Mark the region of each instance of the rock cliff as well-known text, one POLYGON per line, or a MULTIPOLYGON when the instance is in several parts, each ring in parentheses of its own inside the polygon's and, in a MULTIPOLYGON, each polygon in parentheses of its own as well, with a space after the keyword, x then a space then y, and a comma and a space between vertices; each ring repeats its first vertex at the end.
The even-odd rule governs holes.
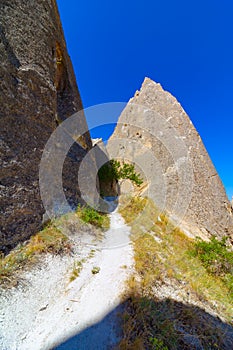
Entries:
MULTIPOLYGON (((0 5, 0 55, 1 59, 0 74, 0 123, 1 137, 0 141, 1 167, 0 179, 1 183, 1 226, 0 249, 5 252, 41 228, 42 218, 44 211, 39 192, 38 180, 39 166, 44 146, 57 125, 74 113, 82 109, 82 105, 70 59, 67 52, 65 41, 57 7, 55 0, 1 0, 0 5)), ((77 186, 76 176, 79 162, 91 147, 91 141, 88 131, 82 138, 82 146, 78 145, 73 146, 64 164, 63 175, 63 183, 68 201, 75 204, 79 201, 79 190, 77 186)), ((85 127, 86 123, 84 115, 80 114, 80 124, 85 127)))
POLYGON ((219 236, 233 234, 233 220, 232 209, 225 192, 223 185, 199 135, 188 116, 175 98, 168 92, 164 91, 160 85, 146 78, 141 88, 129 102, 119 119, 117 126, 108 144, 108 148, 111 158, 117 158, 134 162, 143 175, 148 186, 144 194, 152 198, 159 208, 170 213, 170 218, 188 232, 205 237, 213 234, 219 236))

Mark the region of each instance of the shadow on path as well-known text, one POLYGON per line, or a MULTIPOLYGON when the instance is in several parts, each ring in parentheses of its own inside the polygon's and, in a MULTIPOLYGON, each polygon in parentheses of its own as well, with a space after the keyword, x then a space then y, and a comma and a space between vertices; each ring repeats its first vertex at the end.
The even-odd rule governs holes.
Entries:
POLYGON ((94 349, 96 350, 113 349, 119 342, 121 338, 119 314, 123 312, 124 304, 120 305, 111 312, 103 319, 99 323, 95 324, 84 330, 80 333, 72 337, 62 344, 54 349, 61 350, 75 350, 73 349, 82 350, 94 349))
POLYGON ((120 349, 125 350, 132 349, 140 349, 199 350, 229 350, 233 349, 233 326, 223 322, 217 317, 211 315, 195 305, 181 303, 168 298, 163 300, 154 300, 143 297, 139 297, 131 296, 99 322, 82 331, 81 333, 74 335, 54 349, 59 350, 94 350, 120 349), (124 319, 124 342, 119 348, 119 342, 123 335, 120 323, 124 319), (163 341, 163 347, 157 347, 151 338, 155 338, 163 341), (124 318, 119 318, 119 314, 124 314, 124 318))

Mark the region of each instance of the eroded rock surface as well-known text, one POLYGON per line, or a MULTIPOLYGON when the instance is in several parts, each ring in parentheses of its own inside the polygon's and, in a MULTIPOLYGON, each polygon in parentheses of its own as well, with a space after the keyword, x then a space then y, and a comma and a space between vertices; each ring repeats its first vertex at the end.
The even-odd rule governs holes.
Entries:
POLYGON ((145 194, 150 196, 160 208, 169 212, 173 220, 179 224, 182 228, 205 237, 213 234, 219 237, 226 234, 232 236, 233 230, 233 223, 232 208, 227 197, 223 185, 199 135, 188 116, 176 99, 168 92, 164 91, 160 84, 146 78, 141 88, 130 101, 120 117, 116 128, 108 144, 108 149, 111 158, 117 158, 135 162, 149 186, 145 194))
MULTIPOLYGON (((82 105, 70 59, 68 55, 56 3, 54 0, 1 0, 0 5, 0 55, 1 59, 0 74, 0 119, 1 141, 0 145, 1 163, 1 172, 0 176, 1 186, 1 228, 0 249, 6 252, 15 245, 40 229, 44 211, 39 192, 38 177, 40 160, 46 142, 59 123, 77 111, 82 109, 82 105)), ((88 132, 82 139, 81 146, 75 145, 66 159, 63 171, 63 181, 67 198, 75 205, 79 200, 79 190, 77 184, 77 171, 79 162, 91 147, 91 140, 88 132)), ((86 122, 83 113, 80 117, 80 124, 85 128, 86 122)))

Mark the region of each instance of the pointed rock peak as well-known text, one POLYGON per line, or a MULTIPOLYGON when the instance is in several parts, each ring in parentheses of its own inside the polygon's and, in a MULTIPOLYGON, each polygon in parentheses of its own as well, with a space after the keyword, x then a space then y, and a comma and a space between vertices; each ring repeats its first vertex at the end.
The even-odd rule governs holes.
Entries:
POLYGON ((134 97, 135 98, 136 98, 143 92, 149 89, 149 90, 154 89, 152 90, 157 90, 164 91, 160 83, 158 83, 146 76, 140 88, 140 90, 136 90, 134 97))
POLYGON ((155 81, 148 77, 145 77, 143 82, 142 87, 145 83, 146 84, 150 83, 157 84, 155 81))
POLYGON ((133 97, 128 101, 131 103, 138 103, 154 109, 158 112, 162 114, 166 114, 165 117, 169 117, 171 110, 175 113, 185 113, 179 102, 170 92, 164 89, 160 83, 158 83, 147 77, 145 77, 140 89, 136 91, 133 97))
POLYGON ((157 83, 151 79, 152 78, 146 77, 145 77, 142 85, 148 83, 152 82, 153 83, 157 83))
POLYGON ((150 90, 157 91, 155 90, 160 91, 165 91, 161 85, 162 84, 158 83, 151 79, 147 77, 146 76, 141 86, 140 91, 136 91, 135 96, 138 96, 141 92, 149 89, 150 90))

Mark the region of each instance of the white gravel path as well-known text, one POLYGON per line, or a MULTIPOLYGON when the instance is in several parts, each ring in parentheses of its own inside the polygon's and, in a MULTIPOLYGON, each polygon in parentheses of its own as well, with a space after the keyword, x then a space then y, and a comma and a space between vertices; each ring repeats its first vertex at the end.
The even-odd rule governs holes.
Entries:
POLYGON ((130 229, 124 223, 119 213, 113 212, 111 216, 111 228, 106 234, 102 244, 106 249, 98 247, 93 258, 88 258, 91 248, 87 246, 83 248, 79 255, 75 257, 59 257, 47 256, 44 262, 40 264, 30 272, 26 273, 24 277, 25 284, 11 290, 1 293, 0 314, 0 350, 47 350, 55 348, 70 350, 75 349, 106 349, 115 345, 119 338, 119 330, 117 312, 125 286, 125 282, 133 270, 133 249, 129 239, 130 229), (74 262, 83 258, 87 259, 78 278, 70 283, 68 278, 74 262), (98 274, 92 275, 92 269, 95 265, 101 269, 98 274))

